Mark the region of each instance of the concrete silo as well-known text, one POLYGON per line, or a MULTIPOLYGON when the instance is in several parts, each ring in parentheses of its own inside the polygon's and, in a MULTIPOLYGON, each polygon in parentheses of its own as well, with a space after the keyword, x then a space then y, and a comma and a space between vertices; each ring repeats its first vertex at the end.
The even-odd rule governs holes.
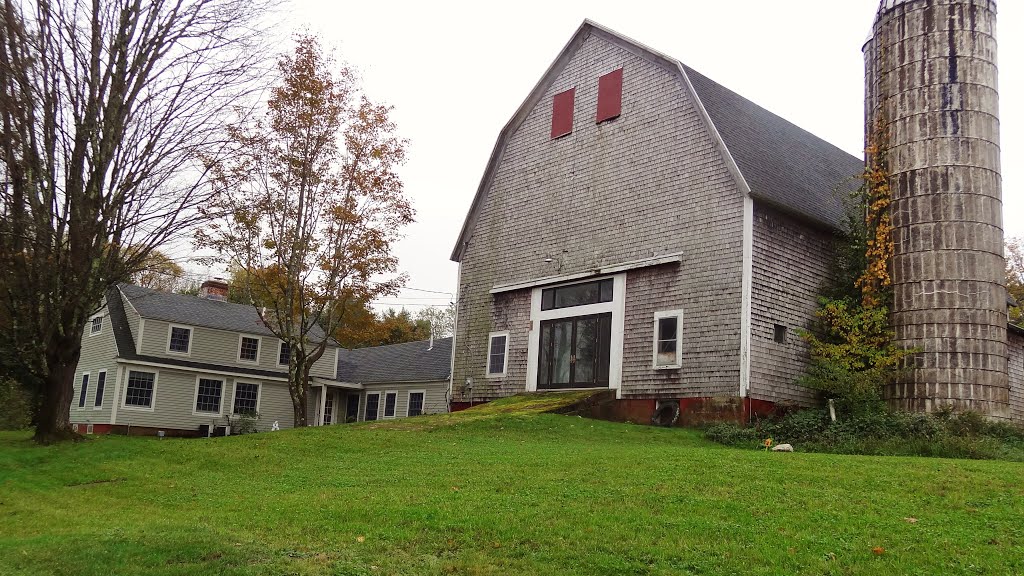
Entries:
POLYGON ((1007 370, 1007 312, 1004 270, 997 79, 996 0, 882 0, 870 38, 863 48, 866 66, 866 123, 869 139, 880 117, 885 126, 893 198, 894 252, 892 271, 894 296, 893 323, 898 342, 919 349, 912 372, 901 382, 888 387, 885 394, 895 408, 929 412, 947 404, 958 410, 974 410, 995 418, 1009 418, 1009 388, 1007 370))

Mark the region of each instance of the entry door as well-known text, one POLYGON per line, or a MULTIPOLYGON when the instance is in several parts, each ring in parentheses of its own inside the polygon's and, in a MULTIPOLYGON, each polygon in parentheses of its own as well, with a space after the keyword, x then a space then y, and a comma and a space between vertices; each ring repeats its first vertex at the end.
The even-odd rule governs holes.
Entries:
POLYGON ((359 404, 360 398, 359 394, 347 394, 346 415, 345 423, 351 422, 355 422, 358 420, 359 404))
POLYGON ((538 389, 607 387, 609 383, 610 342, 611 330, 611 313, 601 314, 541 321, 539 365, 538 370, 538 389))

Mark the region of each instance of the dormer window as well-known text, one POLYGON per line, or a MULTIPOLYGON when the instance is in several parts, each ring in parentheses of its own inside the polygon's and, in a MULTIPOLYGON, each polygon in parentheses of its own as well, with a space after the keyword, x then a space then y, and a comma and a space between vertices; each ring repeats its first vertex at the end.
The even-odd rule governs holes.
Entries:
POLYGON ((287 366, 290 361, 290 343, 282 341, 280 343, 278 364, 282 366, 287 366))
POLYGON ((190 353, 190 345, 192 329, 188 327, 171 325, 169 329, 168 352, 173 353, 186 355, 190 353))
POLYGON ((240 336, 239 353, 238 361, 243 362, 257 362, 259 354, 260 337, 240 336))

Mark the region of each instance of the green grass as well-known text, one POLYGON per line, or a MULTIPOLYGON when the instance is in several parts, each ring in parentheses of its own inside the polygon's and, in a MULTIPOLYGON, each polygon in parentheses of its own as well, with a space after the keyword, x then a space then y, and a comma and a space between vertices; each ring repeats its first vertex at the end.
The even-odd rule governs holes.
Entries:
POLYGON ((554 407, 548 396, 451 415, 204 440, 166 440, 114 437, 44 448, 31 445, 26 434, 0 433, 0 574, 335 574, 1021 574, 1024 569, 1024 464, 1010 462, 771 453, 722 447, 701 439, 699 432, 608 423, 538 412, 554 407))

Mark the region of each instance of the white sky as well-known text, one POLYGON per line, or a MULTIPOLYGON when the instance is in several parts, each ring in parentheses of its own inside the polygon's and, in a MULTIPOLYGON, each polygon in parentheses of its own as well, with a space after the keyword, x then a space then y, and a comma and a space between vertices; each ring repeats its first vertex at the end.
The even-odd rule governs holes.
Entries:
MULTIPOLYGON (((410 275, 409 287, 455 293, 457 266, 448 260, 498 133, 585 17, 678 59, 723 85, 859 157, 862 152, 863 98, 863 61, 861 49, 872 24, 878 0, 737 0, 654 2, 632 1, 454 2, 339 2, 335 0, 291 0, 285 26, 319 33, 340 57, 362 70, 363 84, 370 97, 394 105, 394 118, 402 135, 410 140, 409 159, 401 173, 418 214, 397 249, 401 269, 410 275)), ((1017 59, 1024 54, 1021 37, 1010 32, 1024 28, 1024 2, 1003 0, 1000 5, 999 28, 1000 34, 1004 218, 1007 235, 1024 235, 1024 201, 1018 192, 1024 181, 1023 150, 1024 113, 1006 104, 1024 99, 1024 68, 1017 59)), ((421 304, 445 304, 450 297, 407 289, 400 296, 382 301, 418 309, 421 304)))

